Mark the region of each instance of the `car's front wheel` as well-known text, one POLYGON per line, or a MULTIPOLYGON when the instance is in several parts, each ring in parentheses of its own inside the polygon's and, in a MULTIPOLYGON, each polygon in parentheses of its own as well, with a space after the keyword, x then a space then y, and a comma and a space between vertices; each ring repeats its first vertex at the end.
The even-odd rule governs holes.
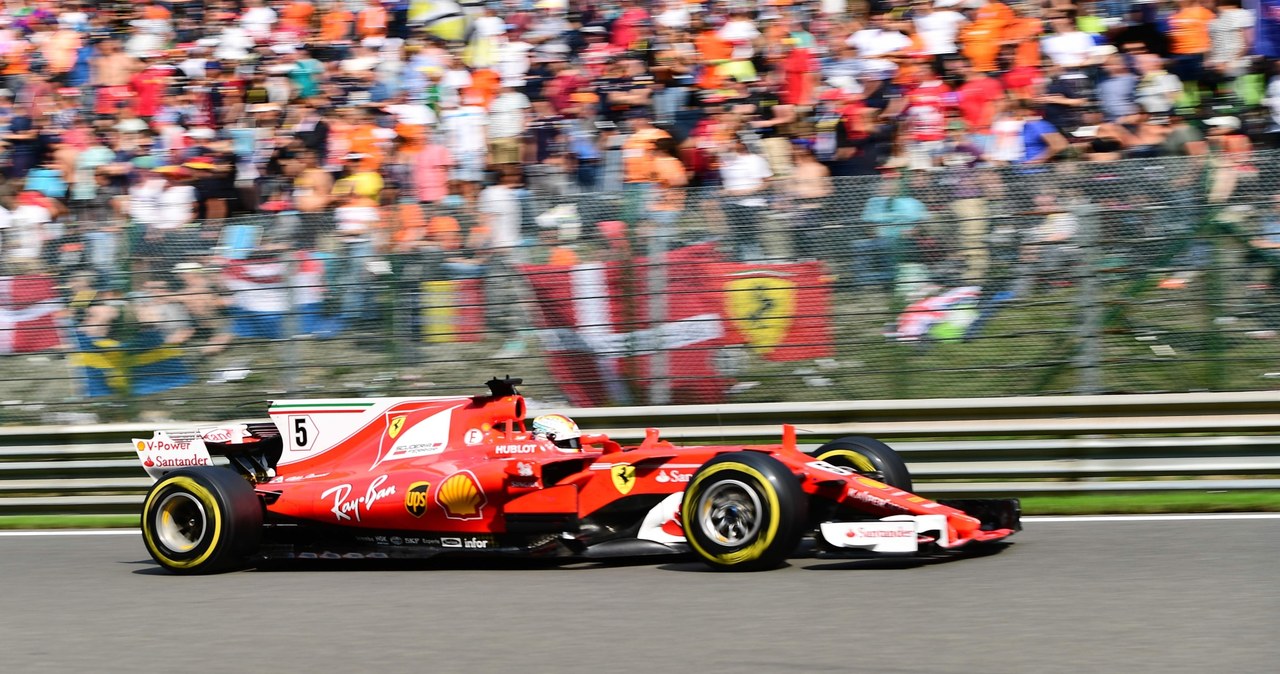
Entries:
POLYGON ((872 438, 861 436, 846 436, 827 443, 819 447, 812 455, 817 459, 833 465, 851 469, 861 474, 909 492, 913 490, 913 482, 909 469, 899 454, 888 445, 872 438))
POLYGON ((260 541, 263 517, 261 502, 248 482, 234 471, 223 467, 200 467, 180 470, 167 474, 153 485, 144 502, 142 518, 142 535, 148 551, 156 562, 168 570, 182 574, 214 573, 242 567, 260 541))
POLYGON ((795 550, 803 534, 806 520, 806 503, 797 478, 784 464, 765 454, 744 451, 719 455, 706 463, 695 473, 684 494, 681 511, 682 523, 687 540, 695 552, 712 567, 720 570, 751 571, 776 568, 795 550))

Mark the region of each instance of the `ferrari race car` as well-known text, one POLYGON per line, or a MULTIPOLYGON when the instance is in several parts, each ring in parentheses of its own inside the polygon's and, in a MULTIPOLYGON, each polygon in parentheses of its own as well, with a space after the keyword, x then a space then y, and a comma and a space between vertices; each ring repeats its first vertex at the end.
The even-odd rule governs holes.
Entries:
POLYGON ((244 423, 187 431, 160 431, 132 442, 154 483, 145 498, 141 520, 144 543, 157 564, 179 574, 207 573, 243 568, 274 559, 424 558, 453 553, 593 558, 690 553, 721 570, 759 570, 777 567, 810 535, 825 553, 929 555, 1004 539, 1020 529, 1017 499, 930 500, 911 493, 911 478, 901 458, 884 443, 854 436, 827 443, 809 455, 797 449, 795 429, 784 425, 781 444, 753 446, 674 446, 650 428, 639 446, 625 447, 603 435, 583 435, 569 448, 525 429, 526 404, 515 388, 520 379, 489 380, 487 395, 420 398, 285 400, 270 404, 271 423, 244 423))

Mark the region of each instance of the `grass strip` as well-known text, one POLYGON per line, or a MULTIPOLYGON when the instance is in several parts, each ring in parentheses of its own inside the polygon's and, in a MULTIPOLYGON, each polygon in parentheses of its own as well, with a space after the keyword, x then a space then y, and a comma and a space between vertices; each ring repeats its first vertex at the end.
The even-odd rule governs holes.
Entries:
POLYGON ((48 515, 10 515, 0 516, 0 529, 74 529, 121 528, 139 528, 139 514, 90 514, 70 515, 50 514, 48 515))
POLYGON ((1172 513, 1245 512, 1280 511, 1280 490, 1259 490, 1255 491, 1176 491, 1135 494, 1097 494, 1035 495, 1020 497, 1023 515, 1147 514, 1172 513))

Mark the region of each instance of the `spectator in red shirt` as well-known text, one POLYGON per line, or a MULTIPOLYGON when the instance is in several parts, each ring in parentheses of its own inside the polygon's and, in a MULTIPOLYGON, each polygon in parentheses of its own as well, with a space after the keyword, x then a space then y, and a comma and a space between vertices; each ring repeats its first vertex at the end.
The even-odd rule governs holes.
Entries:
POLYGON ((996 113, 998 103, 1004 96, 1004 90, 999 81, 976 69, 966 61, 957 62, 956 67, 964 82, 957 91, 958 108, 962 118, 967 126, 971 141, 985 154, 989 147, 991 138, 990 127, 996 113))
POLYGON ((623 10, 619 17, 615 19, 611 27, 612 31, 611 44, 616 48, 622 50, 628 50, 639 36, 638 25, 642 22, 647 21, 649 17, 648 12, 636 4, 634 0, 623 0, 621 4, 623 10))
POLYGON ((925 68, 926 78, 906 95, 907 136, 906 141, 910 167, 914 169, 923 169, 935 166, 946 138, 946 122, 948 114, 954 107, 955 97, 950 87, 942 81, 937 65, 929 64, 925 68))

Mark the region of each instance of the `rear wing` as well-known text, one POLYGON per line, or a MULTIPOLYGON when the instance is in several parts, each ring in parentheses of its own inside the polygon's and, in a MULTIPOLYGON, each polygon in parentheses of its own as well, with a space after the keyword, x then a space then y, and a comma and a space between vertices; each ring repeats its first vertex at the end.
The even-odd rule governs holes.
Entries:
POLYGON ((165 474, 183 468, 214 465, 211 456, 225 456, 243 474, 259 482, 274 476, 274 470, 282 452, 282 441, 275 425, 269 422, 235 424, 191 430, 156 430, 150 439, 133 439, 132 444, 147 474, 157 480, 165 474))

